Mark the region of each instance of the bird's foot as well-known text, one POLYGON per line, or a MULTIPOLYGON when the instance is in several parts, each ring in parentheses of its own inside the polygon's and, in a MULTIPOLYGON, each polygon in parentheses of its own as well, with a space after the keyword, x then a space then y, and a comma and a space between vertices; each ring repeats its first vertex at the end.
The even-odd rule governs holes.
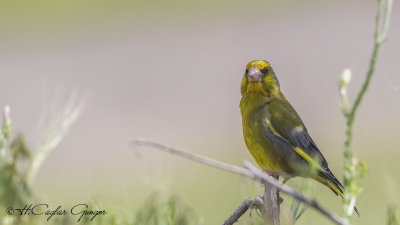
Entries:
POLYGON ((278 203, 280 206, 283 202, 283 198, 279 197, 278 199, 278 203))
POLYGON ((284 181, 283 179, 282 184, 286 184, 291 178, 293 178, 295 177, 287 174, 284 175, 286 176, 283 176, 284 181))
POLYGON ((278 179, 280 175, 281 176, 285 174, 285 172, 274 172, 264 169, 263 172, 264 172, 271 176, 271 177, 275 177, 273 178, 278 179))
POLYGON ((283 178, 282 184, 286 184, 291 178, 293 178, 295 177, 284 172, 273 172, 265 169, 262 171, 266 173, 277 180, 279 180, 279 177, 282 176, 283 178))

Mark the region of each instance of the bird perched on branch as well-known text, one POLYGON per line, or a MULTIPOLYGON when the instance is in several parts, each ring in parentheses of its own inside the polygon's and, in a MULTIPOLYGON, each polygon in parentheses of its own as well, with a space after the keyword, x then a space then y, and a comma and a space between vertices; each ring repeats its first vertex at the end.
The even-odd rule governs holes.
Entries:
MULTIPOLYGON (((279 82, 272 68, 268 62, 263 60, 256 60, 248 63, 246 67, 246 71, 241 83, 241 95, 240 108, 242 116, 243 133, 245 142, 249 151, 259 166, 270 174, 278 174, 283 173, 290 176, 294 176, 309 177, 323 184, 328 187, 337 195, 343 196, 343 186, 333 174, 329 168, 326 160, 308 133, 306 128, 303 122, 295 110, 288 101, 281 91, 279 82)), ((359 214, 357 209, 355 208, 356 213, 359 214)))

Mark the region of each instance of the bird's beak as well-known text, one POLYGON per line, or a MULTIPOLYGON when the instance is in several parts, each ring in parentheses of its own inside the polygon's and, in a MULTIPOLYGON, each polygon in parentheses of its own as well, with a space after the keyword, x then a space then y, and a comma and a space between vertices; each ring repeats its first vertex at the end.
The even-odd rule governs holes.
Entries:
POLYGON ((262 80, 262 75, 261 71, 257 68, 255 67, 251 67, 248 71, 247 75, 249 83, 250 82, 261 82, 262 80))

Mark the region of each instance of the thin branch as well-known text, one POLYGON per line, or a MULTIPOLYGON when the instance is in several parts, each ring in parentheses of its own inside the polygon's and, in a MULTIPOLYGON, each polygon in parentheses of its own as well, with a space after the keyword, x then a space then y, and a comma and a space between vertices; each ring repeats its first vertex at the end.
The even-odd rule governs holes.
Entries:
POLYGON ((330 212, 325 209, 317 202, 315 200, 306 198, 305 196, 295 191, 287 186, 283 185, 269 177, 264 173, 252 164, 246 161, 242 164, 252 173, 253 177, 252 178, 260 181, 264 183, 268 182, 269 183, 274 186, 282 192, 293 197, 294 198, 315 209, 328 218, 337 224, 349 224, 349 223, 338 216, 330 212))
POLYGON ((183 157, 199 163, 204 164, 227 171, 245 176, 251 176, 250 172, 240 167, 236 166, 203 156, 198 154, 192 153, 191 153, 171 147, 165 145, 157 142, 145 140, 142 140, 138 139, 140 140, 135 140, 131 142, 133 145, 142 146, 150 146, 168 153, 183 157))
POLYGON ((247 199, 242 202, 242 203, 230 216, 230 217, 225 220, 222 225, 231 225, 238 221, 238 220, 243 214, 247 212, 247 211, 253 203, 253 201, 249 199, 247 199))
MULTIPOLYGON (((276 225, 280 225, 280 209, 279 196, 279 192, 276 187, 266 182, 264 182, 264 207, 266 212, 266 216, 264 218, 266 224, 276 225)), ((279 176, 272 178, 279 182, 279 176)))
POLYGON ((176 155, 204 164, 217 168, 230 172, 242 175, 253 179, 258 180, 265 184, 267 183, 284 193, 291 196, 296 199, 313 208, 319 212, 330 220, 336 224, 343 225, 349 225, 349 223, 338 216, 330 212, 324 208, 317 202, 314 200, 309 199, 297 192, 287 186, 283 185, 278 181, 264 173, 249 162, 245 161, 243 162, 244 168, 232 165, 222 162, 206 157, 197 154, 191 153, 173 148, 160 143, 144 140, 136 140, 131 143, 138 146, 150 146, 162 151, 176 155))

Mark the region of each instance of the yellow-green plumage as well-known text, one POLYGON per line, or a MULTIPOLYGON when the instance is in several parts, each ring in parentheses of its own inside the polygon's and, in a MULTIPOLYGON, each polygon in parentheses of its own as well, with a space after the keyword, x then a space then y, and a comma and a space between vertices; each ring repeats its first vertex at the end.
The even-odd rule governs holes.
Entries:
POLYGON ((273 70, 268 62, 263 60, 256 60, 249 63, 246 67, 246 71, 241 84, 241 97, 240 107, 242 118, 244 140, 249 151, 257 163, 262 169, 274 172, 282 172, 294 176, 310 177, 330 188, 336 194, 342 196, 343 192, 343 187, 333 174, 328 167, 328 163, 308 133, 306 127, 297 113, 280 90, 279 82, 273 70))

